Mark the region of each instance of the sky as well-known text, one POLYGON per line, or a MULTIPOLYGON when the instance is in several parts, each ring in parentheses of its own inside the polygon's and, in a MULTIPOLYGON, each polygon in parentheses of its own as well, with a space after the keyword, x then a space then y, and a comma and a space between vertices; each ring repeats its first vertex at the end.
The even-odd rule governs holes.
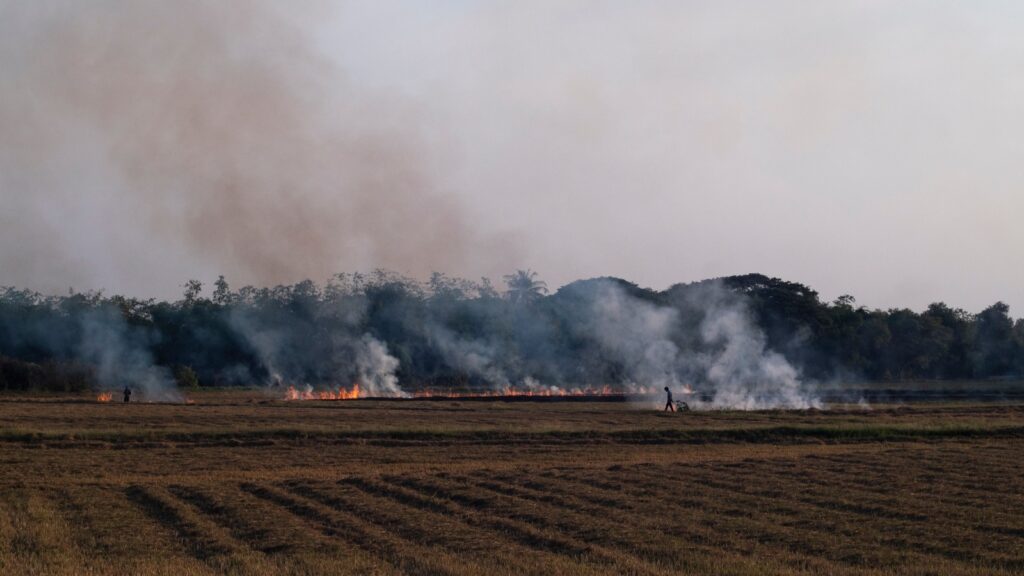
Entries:
POLYGON ((190 277, 210 282, 223 273, 234 286, 327 279, 332 273, 384 267, 422 278, 434 270, 473 278, 532 268, 553 288, 579 278, 612 275, 657 289, 710 277, 757 272, 807 284, 828 300, 849 293, 865 306, 922 308, 937 300, 976 312, 1000 299, 1024 314, 1023 165, 1017 136, 1024 132, 1024 5, 1015 2, 573 1, 230 1, 0 0, 0 283, 59 293, 70 287, 171 298, 190 277))

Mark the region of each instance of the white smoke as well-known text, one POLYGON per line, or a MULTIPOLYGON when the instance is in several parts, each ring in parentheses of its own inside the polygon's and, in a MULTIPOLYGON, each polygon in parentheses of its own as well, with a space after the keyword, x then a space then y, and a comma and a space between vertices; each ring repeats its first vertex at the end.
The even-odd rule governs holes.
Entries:
POLYGON ((427 328, 427 332, 433 345, 449 365, 462 371, 471 376, 478 377, 490 385, 497 388, 508 388, 510 384, 510 379, 501 365, 499 359, 499 352, 497 346, 487 341, 462 338, 450 330, 435 323, 431 323, 427 328))
POLYGON ((623 364, 628 378, 644 386, 667 387, 676 390, 693 387, 699 392, 698 397, 686 400, 692 407, 747 410, 780 408, 797 409, 817 408, 823 405, 815 392, 815 385, 802 379, 800 373, 783 355, 768 349, 763 331, 756 326, 744 297, 729 291, 719 283, 709 283, 693 290, 681 310, 634 297, 616 282, 606 281, 600 285, 591 308, 593 318, 588 327, 608 354, 623 364), (702 400, 701 396, 711 396, 709 401, 702 400))
POLYGON ((357 346, 356 363, 361 395, 376 397, 403 397, 408 395, 400 387, 396 372, 400 364, 398 360, 389 354, 386 344, 369 335, 364 335, 357 346))
POLYGON ((352 384, 359 384, 360 396, 399 397, 407 395, 401 390, 396 373, 401 362, 390 354, 385 343, 359 329, 364 311, 361 306, 350 306, 340 312, 339 323, 331 333, 318 343, 322 352, 331 358, 330 370, 318 374, 309 370, 314 363, 310 357, 318 352, 303 347, 316 337, 309 334, 309 326, 301 322, 276 318, 271 321, 258 319, 251 310, 237 309, 230 318, 230 326, 247 344, 259 359, 270 387, 283 386, 292 387, 307 394, 312 394, 326 382, 332 382, 331 389, 350 389, 352 384), (317 383, 316 387, 304 380, 312 377, 317 383))
MULTIPOLYGON (((448 366, 485 384, 495 392, 510 389, 553 394, 600 389, 612 389, 629 393, 659 392, 667 386, 696 408, 755 410, 776 408, 805 409, 821 406, 816 383, 805 381, 798 370, 780 352, 771 349, 750 308, 748 297, 713 281, 660 293, 645 291, 611 279, 599 279, 570 287, 559 304, 559 321, 586 350, 597 350, 597 356, 577 357, 562 333, 545 325, 553 320, 537 307, 509 307, 507 312, 515 315, 513 336, 490 334, 477 338, 459 334, 434 318, 406 318, 405 330, 421 334, 448 366), (591 375, 605 369, 603 382, 573 379, 584 364, 591 375)), ((308 333, 309 327, 302 323, 281 325, 259 321, 239 313, 231 323, 257 353, 272 381, 302 387, 308 380, 318 386, 329 382, 344 388, 358 382, 361 397, 407 397, 397 377, 401 361, 390 353, 387 344, 364 330, 365 308, 341 318, 329 334, 318 336, 308 333), (325 354, 332 358, 328 368, 312 369, 325 354)))
MULTIPOLYGON (((583 306, 574 308, 566 319, 576 336, 596 343, 604 358, 614 364, 619 372, 614 377, 614 388, 629 392, 660 391, 667 386, 678 394, 696 389, 697 396, 681 396, 695 408, 756 410, 777 408, 804 409, 822 406, 814 383, 803 380, 799 371, 783 355, 768 348, 766 337, 753 318, 746 296, 729 290, 717 281, 687 288, 683 300, 674 304, 632 293, 616 280, 601 279, 570 288, 571 298, 579 298, 583 306)), ((599 388, 607 382, 543 382, 531 376, 509 376, 511 353, 494 340, 465 338, 442 326, 433 323, 426 328, 431 343, 451 366, 486 382, 497 390, 514 387, 532 391, 558 391, 565 387, 599 388)), ((552 374, 572 374, 573 358, 552 358, 546 372, 552 374)), ((542 318, 520 308, 525 322, 543 322, 542 318)), ((542 346, 558 350, 556 343, 544 340, 549 334, 539 331, 542 346)))
POLYGON ((631 296, 618 284, 608 281, 600 284, 591 308, 592 316, 586 328, 612 357, 623 364, 628 379, 632 382, 658 386, 680 386, 680 349, 672 340, 672 336, 679 324, 678 310, 666 307, 660 307, 631 296))
POLYGON ((183 402, 182 397, 169 370, 155 364, 147 348, 148 340, 141 330, 133 330, 118 312, 99 309, 84 316, 82 320, 82 340, 79 347, 79 354, 82 360, 96 366, 99 385, 106 390, 120 390, 126 387, 132 389, 134 400, 150 402, 183 402))
MULTIPOLYGON (((280 365, 285 361, 281 352, 286 335, 275 329, 261 326, 250 318, 241 309, 234 309, 229 319, 229 325, 255 352, 268 375, 270 384, 275 385, 281 384, 286 380, 282 374, 280 365)), ((239 367, 235 370, 239 377, 238 382, 245 383, 250 383, 251 377, 249 370, 244 367, 239 367)))
POLYGON ((710 407, 749 410, 775 408, 804 409, 821 407, 821 402, 801 379, 798 371, 779 353, 767 350, 764 333, 754 325, 745 306, 734 302, 721 307, 716 306, 709 309, 700 329, 703 342, 717 350, 706 357, 705 373, 713 394, 710 407))

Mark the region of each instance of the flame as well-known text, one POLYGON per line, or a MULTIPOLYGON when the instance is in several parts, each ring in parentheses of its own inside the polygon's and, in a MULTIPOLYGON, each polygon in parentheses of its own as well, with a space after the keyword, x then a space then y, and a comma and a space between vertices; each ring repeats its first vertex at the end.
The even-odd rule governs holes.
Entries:
MULTIPOLYGON (((425 389, 414 391, 407 396, 414 399, 443 398, 457 399, 462 398, 544 397, 600 397, 634 395, 653 395, 662 393, 662 389, 656 386, 649 387, 633 385, 615 388, 609 385, 598 387, 586 387, 564 388, 555 387, 517 388, 509 386, 501 389, 480 391, 425 389)), ((350 390, 339 388, 335 390, 314 390, 308 386, 303 390, 298 389, 291 384, 285 391, 283 399, 289 401, 310 400, 333 401, 367 398, 361 394, 359 384, 355 383, 350 390)), ((682 394, 687 395, 694 394, 690 385, 683 385, 682 394)))
POLYGON ((335 391, 328 390, 324 391, 315 391, 308 389, 300 391, 293 386, 289 386, 285 392, 285 400, 293 401, 296 400, 322 400, 329 401, 358 399, 360 396, 360 388, 358 383, 355 383, 351 389, 347 390, 340 388, 335 391))
POLYGON ((112 392, 100 392, 96 398, 97 402, 104 403, 111 402, 112 398, 112 392))
POLYGON ((626 394, 634 394, 647 393, 648 390, 634 387, 629 389, 614 389, 608 385, 597 388, 590 387, 582 388, 572 388, 566 389, 555 387, 543 388, 520 389, 509 387, 497 390, 479 391, 455 391, 421 390, 412 393, 413 398, 476 398, 509 397, 585 397, 618 396, 626 394))

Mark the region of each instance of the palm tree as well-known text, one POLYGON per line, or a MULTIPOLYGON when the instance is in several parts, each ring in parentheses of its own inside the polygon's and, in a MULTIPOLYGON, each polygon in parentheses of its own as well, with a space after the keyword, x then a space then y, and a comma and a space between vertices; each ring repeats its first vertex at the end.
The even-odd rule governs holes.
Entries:
POLYGON ((531 302, 539 298, 548 292, 548 289, 545 282, 536 279, 537 274, 531 270, 527 269, 525 270, 517 270, 514 274, 504 275, 504 280, 508 288, 507 295, 510 301, 514 303, 531 302))

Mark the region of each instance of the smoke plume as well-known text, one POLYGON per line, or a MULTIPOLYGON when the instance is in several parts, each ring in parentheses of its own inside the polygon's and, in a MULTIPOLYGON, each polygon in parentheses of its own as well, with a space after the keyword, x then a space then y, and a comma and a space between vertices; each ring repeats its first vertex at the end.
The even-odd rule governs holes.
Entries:
POLYGON ((170 280, 223 273, 239 281, 265 285, 324 277, 343 269, 381 266, 425 275, 427 266, 458 270, 468 265, 467 244, 487 246, 492 261, 508 251, 478 236, 467 223, 458 204, 436 184, 433 173, 445 160, 443 136, 424 131, 415 108, 398 97, 353 86, 336 66, 318 52, 311 27, 327 8, 318 5, 249 0, 164 2, 159 0, 77 2, 70 0, 0 3, 0 65, 5 77, 0 86, 0 186, 4 191, 0 259, 9 278, 49 290, 66 289, 66 282, 138 292, 140 268, 170 280))
MULTIPOLYGON (((815 382, 807 381, 781 353, 768 349, 765 335, 753 317, 745 295, 728 290, 720 281, 710 281, 688 286, 668 297, 638 289, 616 279, 597 279, 570 284, 553 297, 560 321, 572 338, 568 343, 563 334, 551 329, 551 319, 541 306, 511 306, 511 335, 507 326, 494 325, 477 339, 446 328, 444 315, 427 317, 425 329, 420 318, 408 318, 407 331, 426 331, 430 344, 449 365, 499 391, 510 387, 538 391, 595 389, 608 384, 623 392, 659 392, 666 386, 677 392, 695 391, 688 401, 694 407, 750 410, 776 408, 804 409, 821 406, 815 382)), ((486 318, 473 320, 488 327, 486 318)))
POLYGON ((169 370, 155 364, 149 349, 153 337, 143 330, 131 328, 122 317, 119 310, 105 307, 91 310, 81 318, 81 337, 77 353, 78 359, 95 367, 97 383, 102 390, 119 390, 127 387, 132 389, 134 400, 150 402, 181 402, 183 399, 169 370))
POLYGON ((710 406, 717 408, 744 409, 790 408, 795 409, 820 408, 821 404, 816 392, 816 384, 802 380, 799 372, 782 354, 766 349, 765 335, 755 324, 743 299, 725 291, 719 284, 714 283, 700 292, 699 301, 705 313, 700 325, 700 341, 710 350, 690 358, 697 370, 702 382, 712 395, 710 406))
POLYGON ((399 361, 389 354, 386 345, 370 335, 365 335, 359 342, 356 358, 356 365, 358 369, 358 382, 361 390, 365 390, 366 394, 370 396, 385 397, 405 396, 407 394, 401 390, 395 373, 399 365, 399 361))
POLYGON ((681 361, 679 348, 672 338, 679 325, 678 311, 667 307, 661 307, 631 296, 618 284, 605 280, 596 286, 589 312, 582 320, 581 328, 597 339, 603 349, 623 366, 628 380, 658 387, 680 387, 680 379, 685 367, 681 361))
POLYGON ((508 388, 511 384, 510 378, 502 364, 502 355, 497 344, 483 339, 470 339, 462 337, 437 322, 431 322, 426 328, 431 343, 448 364, 472 377, 480 378, 496 389, 508 388))
POLYGON ((591 303, 589 312, 579 324, 584 333, 597 339, 604 351, 623 366, 628 381, 651 387, 696 391, 696 396, 687 401, 695 407, 738 409, 746 410, 776 408, 803 409, 822 406, 815 391, 816 385, 801 378, 799 371, 781 354, 767 349, 765 335, 752 318, 744 296, 730 291, 716 281, 698 284, 683 293, 682 301, 673 306, 642 299, 629 293, 622 284, 611 280, 599 280, 588 293, 591 303))

